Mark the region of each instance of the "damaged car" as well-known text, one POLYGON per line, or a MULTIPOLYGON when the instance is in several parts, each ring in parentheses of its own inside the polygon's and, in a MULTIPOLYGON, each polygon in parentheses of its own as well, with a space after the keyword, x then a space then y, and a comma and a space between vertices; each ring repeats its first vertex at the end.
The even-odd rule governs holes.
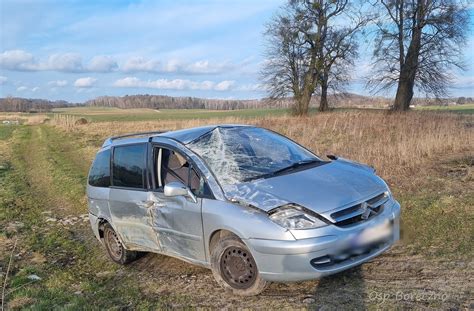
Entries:
POLYGON ((217 125, 165 132, 136 133, 107 139, 97 154, 90 170, 87 188, 90 222, 95 236, 103 243, 110 258, 117 263, 126 264, 136 259, 146 251, 175 257, 210 269, 218 283, 233 293, 241 295, 256 295, 263 291, 269 282, 284 282, 317 279, 361 264, 388 250, 399 238, 400 205, 393 197, 388 186, 371 167, 331 155, 324 160, 288 138, 267 129, 244 125, 217 125))

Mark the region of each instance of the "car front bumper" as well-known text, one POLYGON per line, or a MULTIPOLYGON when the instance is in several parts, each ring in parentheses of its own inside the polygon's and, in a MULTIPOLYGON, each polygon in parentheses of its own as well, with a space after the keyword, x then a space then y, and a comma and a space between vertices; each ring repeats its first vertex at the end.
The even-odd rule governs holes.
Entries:
POLYGON ((300 281, 314 279, 340 272, 361 264, 381 254, 390 248, 399 239, 400 223, 400 204, 392 198, 386 205, 382 213, 367 221, 347 228, 342 228, 332 225, 323 228, 303 230, 296 230, 304 237, 289 241, 258 239, 248 239, 244 241, 250 249, 257 264, 261 277, 266 280, 279 282, 300 281), (389 222, 390 230, 382 240, 365 245, 362 253, 359 246, 354 246, 354 237, 360 236, 362 232, 367 232, 371 235, 370 229, 380 227, 389 222), (324 264, 319 264, 325 258, 338 258, 324 264))

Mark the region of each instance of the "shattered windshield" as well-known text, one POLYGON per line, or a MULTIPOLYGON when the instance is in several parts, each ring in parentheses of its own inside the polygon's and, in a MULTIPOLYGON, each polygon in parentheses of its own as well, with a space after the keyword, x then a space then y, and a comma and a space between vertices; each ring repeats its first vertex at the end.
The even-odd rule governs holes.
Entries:
POLYGON ((272 174, 272 173, 284 170, 296 164, 308 161, 318 161, 320 160, 311 153, 285 137, 261 128, 241 126, 242 127, 217 127, 189 144, 187 146, 202 158, 213 172, 218 180, 223 186, 236 184, 272 174))

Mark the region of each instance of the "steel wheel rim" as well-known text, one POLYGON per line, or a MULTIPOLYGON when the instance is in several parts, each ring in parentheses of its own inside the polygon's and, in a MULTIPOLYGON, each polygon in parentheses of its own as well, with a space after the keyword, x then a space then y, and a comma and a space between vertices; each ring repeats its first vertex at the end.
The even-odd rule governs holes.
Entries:
POLYGON ((248 250, 238 247, 229 247, 222 254, 220 262, 220 266, 224 280, 234 288, 243 289, 250 288, 255 282, 258 273, 255 261, 248 250))
POLYGON ((105 234, 106 244, 110 254, 115 260, 120 260, 123 251, 121 243, 116 233, 112 230, 108 229, 105 234))

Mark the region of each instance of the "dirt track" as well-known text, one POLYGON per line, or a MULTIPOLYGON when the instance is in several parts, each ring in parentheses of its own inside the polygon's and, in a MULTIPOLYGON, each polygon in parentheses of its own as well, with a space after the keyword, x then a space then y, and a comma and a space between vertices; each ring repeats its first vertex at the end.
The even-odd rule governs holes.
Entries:
MULTIPOLYGON (((2 253, 6 254, 10 252, 16 234, 20 235, 18 250, 22 255, 15 259, 12 275, 20 273, 25 266, 37 266, 42 278, 42 284, 31 284, 43 292, 50 286, 55 286, 72 295, 82 296, 87 301, 127 290, 127 286, 136 286, 137 299, 157 303, 162 307, 181 307, 190 306, 228 308, 294 308, 307 307, 320 310, 335 309, 390 309, 394 308, 474 309, 474 301, 472 297, 474 269, 472 260, 460 260, 421 255, 410 255, 411 251, 402 243, 383 255, 357 268, 317 281, 280 284, 274 283, 258 297, 237 297, 227 294, 214 280, 210 271, 173 258, 152 254, 147 255, 129 266, 119 267, 111 263, 105 255, 105 251, 95 239, 87 223, 78 219, 64 223, 64 219, 69 220, 87 212, 82 190, 85 170, 88 165, 75 148, 51 127, 32 127, 29 135, 24 136, 22 141, 12 141, 11 148, 15 144, 22 144, 33 149, 36 153, 16 157, 13 164, 24 170, 26 178, 38 208, 37 215, 45 221, 39 221, 34 232, 13 228, 7 236, 2 238, 2 253), (66 250, 59 249, 55 252, 33 251, 34 246, 26 240, 27 235, 35 234, 47 236, 51 231, 67 236, 81 252, 73 256, 66 250), (55 281, 54 275, 63 273, 73 271, 66 281, 55 281), (83 286, 91 277, 97 286, 83 286), (57 181, 58 174, 69 175, 57 181), (36 263, 38 256, 45 259, 36 263), (73 190, 68 193, 63 186, 73 190)), ((42 299, 42 295, 22 303, 21 299, 29 292, 20 290, 9 299, 11 307, 23 307, 42 299)), ((102 306, 122 308, 137 307, 133 302, 113 294, 114 298, 102 306)), ((20 216, 17 221, 28 222, 20 216)))

